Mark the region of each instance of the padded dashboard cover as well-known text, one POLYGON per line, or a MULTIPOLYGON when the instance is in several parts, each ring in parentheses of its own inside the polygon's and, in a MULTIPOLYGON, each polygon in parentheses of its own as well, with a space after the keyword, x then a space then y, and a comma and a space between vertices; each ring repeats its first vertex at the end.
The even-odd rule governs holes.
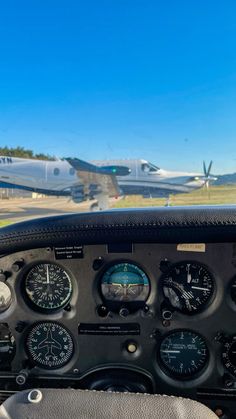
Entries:
POLYGON ((82 390, 61 390, 41 389, 42 399, 37 403, 29 403, 28 398, 29 390, 22 391, 12 396, 3 403, 0 408, 0 419, 86 419, 128 419, 199 419, 215 419, 218 417, 205 406, 193 400, 169 396, 153 395, 130 393, 120 393, 102 392, 82 390))
POLYGON ((178 207, 143 209, 119 210, 103 211, 96 213, 86 213, 70 214, 31 220, 6 227, 0 229, 0 254, 38 247, 55 246, 65 245, 65 240, 72 244, 92 244, 122 242, 143 242, 175 243, 207 242, 236 242, 236 206, 220 207, 202 207, 178 207))

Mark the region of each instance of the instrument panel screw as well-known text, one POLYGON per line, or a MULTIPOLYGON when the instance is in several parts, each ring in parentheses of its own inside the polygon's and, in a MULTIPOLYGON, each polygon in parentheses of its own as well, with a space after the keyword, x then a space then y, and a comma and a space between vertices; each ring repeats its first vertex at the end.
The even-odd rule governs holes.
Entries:
POLYGON ((159 267, 162 273, 163 273, 167 272, 170 267, 171 264, 169 260, 168 262, 168 259, 165 258, 165 259, 161 261, 159 267))
POLYGON ((0 270, 0 281, 5 282, 7 278, 6 274, 2 271, 4 270, 0 270))
POLYGON ((126 317, 130 314, 128 309, 124 307, 120 309, 119 314, 121 317, 126 317))
POLYGON ((78 374, 79 373, 79 369, 77 368, 76 367, 73 371, 74 374, 78 374))
POLYGON ((167 309, 162 311, 162 316, 165 321, 170 321, 172 318, 172 311, 171 311, 167 309))
POLYGON ((108 315, 109 311, 107 307, 103 305, 101 305, 97 307, 97 312, 100 317, 106 317, 108 315))
POLYGON ((104 262, 104 261, 103 257, 99 257, 93 261, 93 269, 96 271, 100 269, 104 262))
POLYGON ((15 329, 18 333, 22 333, 26 326, 26 323, 22 321, 19 321, 16 326, 15 329))
POLYGON ((16 382, 19 386, 23 386, 26 382, 28 378, 29 374, 29 370, 26 368, 24 369, 22 369, 16 377, 16 382))
POLYGON ((13 263, 11 268, 14 273, 15 273, 19 272, 21 268, 22 268, 24 263, 24 259, 19 259, 21 260, 18 260, 13 263))
POLYGON ((162 324, 163 324, 164 327, 169 327, 171 323, 169 320, 163 320, 162 324))
POLYGON ((224 414, 223 410, 221 408, 217 408, 215 409, 215 413, 218 417, 222 417, 224 414))

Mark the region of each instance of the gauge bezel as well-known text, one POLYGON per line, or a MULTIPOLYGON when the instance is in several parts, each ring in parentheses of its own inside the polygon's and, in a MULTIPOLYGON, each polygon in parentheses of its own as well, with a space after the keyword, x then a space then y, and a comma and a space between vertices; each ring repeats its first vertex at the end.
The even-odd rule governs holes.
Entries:
POLYGON ((129 312, 134 312, 144 307, 146 304, 151 294, 151 284, 150 275, 146 271, 140 264, 135 261, 126 259, 117 259, 119 260, 114 260, 107 263, 103 267, 100 271, 97 277, 97 281, 96 281, 99 294, 102 301, 106 306, 110 310, 114 312, 118 311, 122 308, 128 308, 129 312), (147 278, 149 287, 147 296, 145 300, 141 301, 126 301, 128 302, 107 300, 102 292, 101 286, 103 277, 108 270, 113 266, 122 264, 134 265, 144 273, 147 278))
POLYGON ((206 264, 201 262, 201 261, 190 259, 192 260, 186 259, 178 261, 171 263, 171 264, 167 270, 161 275, 159 283, 159 289, 164 301, 165 301, 167 305, 168 305, 175 311, 185 316, 194 316, 204 312, 209 306, 211 306, 215 298, 217 289, 216 282, 214 275, 211 270, 206 264), (207 271, 210 276, 213 285, 211 293, 208 300, 199 306, 199 308, 193 311, 186 311, 181 309, 177 307, 172 306, 169 300, 165 295, 163 289, 163 282, 169 271, 179 265, 186 264, 188 263, 202 266, 207 271))
POLYGON ((234 282, 236 285, 236 275, 233 275, 229 281, 227 288, 227 300, 230 307, 235 311, 236 311, 236 301, 233 300, 232 295, 232 286, 234 282))
POLYGON ((41 313, 48 314, 52 314, 60 312, 69 304, 72 298, 74 290, 74 283, 73 276, 67 271, 69 270, 59 263, 49 260, 39 260, 34 262, 27 266, 27 270, 22 273, 22 278, 20 287, 21 289, 21 293, 24 299, 24 300, 29 307, 36 312, 41 313), (49 308, 42 307, 38 305, 33 301, 30 299, 26 291, 26 283, 28 276, 32 269, 38 265, 45 265, 45 264, 58 266, 59 267, 65 272, 70 281, 71 285, 71 289, 70 294, 66 301, 59 307, 49 308))
POLYGON ((25 352, 27 355, 30 365, 41 369, 44 370, 48 369, 50 371, 58 370, 66 368, 72 359, 75 353, 75 342, 74 337, 70 330, 62 323, 57 321, 51 320, 41 320, 33 323, 29 326, 25 332, 24 337, 24 344, 25 352), (49 324, 47 323, 55 324, 57 325, 66 331, 69 335, 72 341, 73 349, 72 347, 72 352, 65 364, 54 366, 43 365, 39 362, 35 361, 32 356, 29 349, 29 346, 27 345, 30 334, 33 330, 36 327, 41 324, 49 324))
POLYGON ((225 346, 228 342, 230 344, 230 348, 233 343, 236 343, 236 334, 231 334, 233 335, 228 336, 224 342, 223 342, 221 350, 221 359, 223 366, 227 372, 228 372, 234 376, 235 378, 236 374, 236 366, 235 364, 235 368, 231 362, 230 363, 230 367, 227 367, 226 364, 225 359, 224 361, 223 355, 226 354, 226 358, 228 352, 227 347, 225 350, 225 346))
POLYGON ((171 379, 176 380, 180 382, 186 382, 194 380, 202 376, 208 367, 210 360, 210 351, 207 342, 206 338, 200 333, 199 332, 192 329, 184 328, 179 328, 177 329, 173 329, 167 333, 163 334, 158 344, 157 351, 157 361, 159 366, 166 376, 170 377, 171 379), (202 368, 194 373, 186 376, 187 375, 182 375, 174 372, 169 369, 163 361, 161 357, 160 352, 161 345, 165 339, 169 337, 171 335, 176 333, 180 333, 181 332, 185 332, 192 333, 192 334, 200 336, 204 341, 206 348, 206 360, 202 368))

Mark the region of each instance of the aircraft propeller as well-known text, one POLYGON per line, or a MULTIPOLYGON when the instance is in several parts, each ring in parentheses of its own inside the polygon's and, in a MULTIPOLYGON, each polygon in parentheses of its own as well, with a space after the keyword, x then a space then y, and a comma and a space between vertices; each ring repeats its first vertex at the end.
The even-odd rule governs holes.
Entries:
POLYGON ((211 160, 207 169, 205 161, 203 161, 203 170, 204 176, 202 178, 204 181, 204 185, 208 191, 210 183, 218 179, 217 178, 211 175, 211 170, 213 162, 212 160, 211 160))

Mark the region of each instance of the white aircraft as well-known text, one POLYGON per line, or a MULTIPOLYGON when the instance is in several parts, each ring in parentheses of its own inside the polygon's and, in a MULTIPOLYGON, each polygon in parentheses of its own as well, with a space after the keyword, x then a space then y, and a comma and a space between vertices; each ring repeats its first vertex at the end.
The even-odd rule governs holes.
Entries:
POLYGON ((140 159, 130 160, 94 161, 90 163, 76 158, 68 158, 60 160, 50 161, 0 156, 0 187, 9 188, 17 188, 49 195, 64 196, 70 196, 74 202, 78 203, 87 200, 96 199, 97 203, 92 205, 90 209, 105 209, 109 207, 109 198, 127 195, 141 195, 146 198, 155 197, 164 197, 168 198, 170 194, 183 193, 187 193, 204 186, 208 187, 210 182, 217 179, 210 174, 212 164, 212 160, 207 169, 204 162, 203 169, 203 174, 198 173, 180 172, 164 170, 145 160, 140 159))

